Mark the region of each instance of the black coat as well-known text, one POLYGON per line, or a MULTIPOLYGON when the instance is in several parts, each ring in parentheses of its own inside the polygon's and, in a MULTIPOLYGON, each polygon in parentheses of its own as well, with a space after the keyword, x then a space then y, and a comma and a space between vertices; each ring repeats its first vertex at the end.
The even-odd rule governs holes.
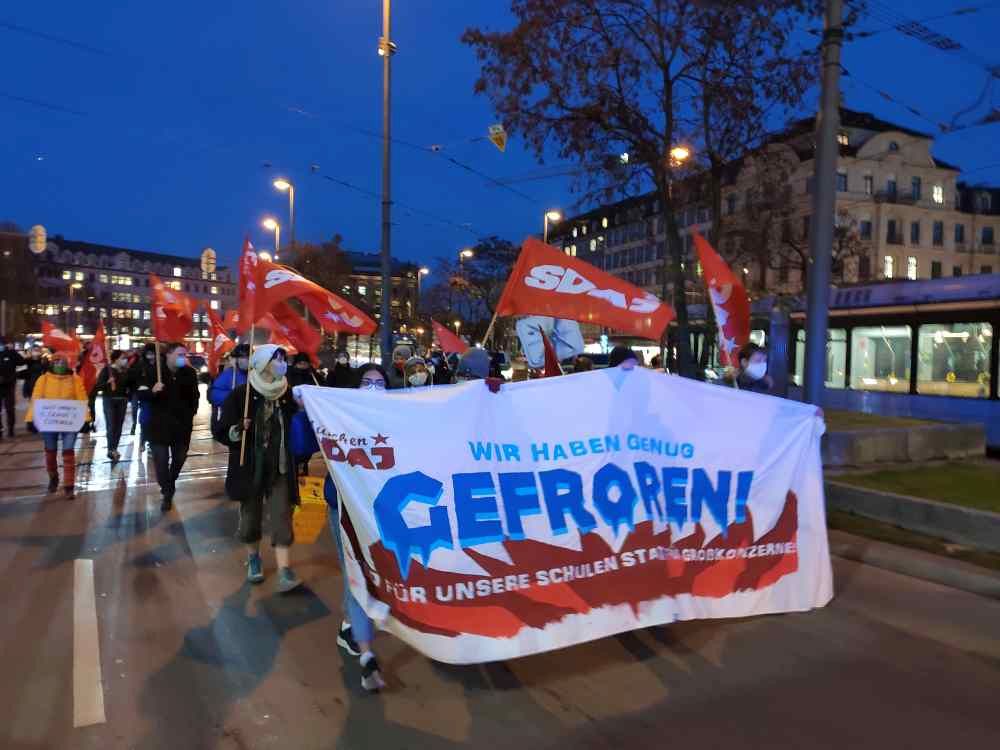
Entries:
POLYGON ((189 365, 173 372, 163 363, 161 372, 164 389, 155 394, 151 391, 156 382, 156 367, 147 366, 140 371, 137 395, 140 400, 148 401, 150 405, 149 419, 145 429, 146 438, 150 444, 168 445, 189 443, 200 396, 198 386, 197 373, 189 365))
POLYGON ((337 362, 330 370, 327 377, 325 385, 329 387, 342 388, 357 388, 357 383, 356 381, 357 377, 355 371, 350 365, 344 365, 337 362))
MULTIPOLYGON (((264 400, 251 386, 248 416, 253 422, 246 436, 246 446, 243 465, 240 464, 241 440, 232 441, 229 437, 230 427, 243 424, 247 384, 242 384, 232 391, 223 404, 222 411, 214 431, 214 438, 229 447, 229 459, 226 483, 226 491, 231 500, 238 501, 257 496, 263 489, 255 484, 255 436, 256 414, 264 400)), ((286 479, 288 486, 288 496, 292 504, 297 505, 299 501, 296 461, 292 452, 290 432, 292 418, 298 410, 290 386, 277 403, 283 412, 284 442, 286 457, 286 479)))
POLYGON ((24 380, 22 394, 27 400, 31 397, 35 384, 40 376, 49 369, 48 361, 40 358, 38 359, 27 358, 26 361, 26 369, 19 373, 24 380))
POLYGON ((25 361, 20 353, 12 349, 3 349, 0 353, 0 386, 13 386, 16 382, 18 375, 17 368, 25 364, 25 361))
POLYGON ((109 398, 130 400, 133 392, 133 382, 130 370, 117 371, 110 365, 105 365, 98 376, 94 390, 103 394, 105 398, 109 398), (114 375, 114 387, 110 384, 114 375))
POLYGON ((291 366, 287 372, 286 376, 289 384, 290 389, 300 385, 320 385, 320 379, 316 376, 315 371, 311 368, 303 371, 291 366))

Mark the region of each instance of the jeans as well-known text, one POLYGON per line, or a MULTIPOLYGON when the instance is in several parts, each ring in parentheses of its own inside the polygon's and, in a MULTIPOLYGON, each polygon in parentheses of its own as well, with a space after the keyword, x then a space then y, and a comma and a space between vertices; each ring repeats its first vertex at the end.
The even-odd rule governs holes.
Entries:
POLYGON ((375 633, 374 624, 357 601, 351 592, 347 577, 345 559, 339 525, 339 516, 336 507, 329 507, 328 522, 337 547, 338 555, 343 576, 343 615, 351 625, 353 638, 357 642, 372 643, 375 633))
POLYGON ((151 444, 151 448, 154 462, 157 481, 163 493, 172 497, 175 490, 175 482, 181 471, 187 456, 189 444, 185 442, 171 445, 159 444, 151 444))
MULTIPOLYGON (((7 431, 10 436, 14 436, 15 412, 15 393, 16 383, 9 383, 11 384, 0 385, 0 407, 6 410, 6 423, 7 431)), ((3 434, 2 427, 0 427, 0 435, 3 434)))
POLYGON ((77 433, 75 432, 42 432, 41 434, 45 450, 58 450, 61 441, 63 451, 70 451, 74 449, 77 433))
POLYGON ((128 404, 127 400, 120 398, 110 398, 104 397, 103 402, 104 415, 106 426, 108 452, 117 451, 122 433, 128 404))

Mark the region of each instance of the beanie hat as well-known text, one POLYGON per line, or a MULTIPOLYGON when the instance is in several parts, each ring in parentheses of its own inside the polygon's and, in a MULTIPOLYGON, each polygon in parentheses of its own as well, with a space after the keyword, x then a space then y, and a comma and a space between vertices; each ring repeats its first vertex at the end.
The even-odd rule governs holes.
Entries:
POLYGON ((407 345, 401 344, 394 348, 393 353, 393 359, 401 358, 409 361, 412 358, 413 354, 411 347, 407 345))
POLYGON ((459 361, 456 371, 456 377, 463 378, 485 379, 489 374, 491 361, 489 353, 483 349, 476 348, 472 348, 462 355, 459 361))
POLYGON ((285 351, 280 347, 273 344, 266 344, 255 347, 251 360, 251 367, 256 371, 261 372, 275 356, 280 351, 285 351))
POLYGON ((623 346, 615 346, 609 356, 608 367, 615 367, 621 365, 625 360, 632 359, 638 361, 637 355, 630 348, 623 346))

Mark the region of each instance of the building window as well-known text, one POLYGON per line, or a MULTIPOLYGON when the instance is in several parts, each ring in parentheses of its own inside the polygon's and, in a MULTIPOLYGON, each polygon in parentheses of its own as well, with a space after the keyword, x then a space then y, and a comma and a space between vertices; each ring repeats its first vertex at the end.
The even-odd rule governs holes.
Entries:
POLYGON ((932 189, 932 198, 934 203, 940 205, 944 204, 944 198, 943 187, 940 185, 934 185, 932 189))
POLYGON ((150 311, 148 310, 144 310, 143 313, 143 320, 150 320, 150 311))
POLYGON ((917 280, 918 276, 918 266, 917 259, 914 255, 907 258, 907 278, 911 280, 917 280))
POLYGON ((953 266, 952 273, 952 277, 962 277, 963 273, 961 266, 953 266))
POLYGON ((76 272, 75 275, 75 281, 82 282, 84 278, 84 274, 81 272, 76 272))
POLYGON ((919 326, 917 366, 917 392, 923 394, 942 395, 971 398, 989 398, 989 358, 988 353, 994 331, 989 322, 928 324, 919 326))
POLYGON ((905 393, 909 391, 910 367, 910 357, 912 332, 910 326, 876 326, 853 328, 851 339, 852 344, 851 387, 858 390, 887 391, 905 393))
POLYGON ((944 224, 942 221, 934 221, 932 229, 932 242, 934 246, 943 246, 944 224))
POLYGON ((983 192, 985 193, 979 193, 978 197, 979 209, 983 212, 987 212, 991 210, 991 194, 983 192))
POLYGON ((847 192, 848 188, 847 176, 846 172, 838 172, 836 182, 836 188, 838 192, 847 192))
POLYGON ((601 224, 602 224, 602 228, 607 229, 609 223, 607 217, 602 217, 601 224))
MULTIPOLYGON (((844 388, 846 384, 846 372, 847 334, 846 329, 833 328, 828 331, 827 338, 826 357, 827 365, 825 379, 825 385, 829 388, 844 388)), ((805 356, 806 331, 799 329, 796 334, 796 364, 793 382, 797 385, 802 385, 805 356)))
POLYGON ((864 175, 864 191, 866 195, 872 195, 874 191, 874 180, 872 175, 864 175))
POLYGON ((889 279, 893 279, 894 264, 894 260, 893 256, 884 256, 883 263, 883 274, 884 278, 889 279))
POLYGON ((62 273, 62 278, 65 280, 71 280, 72 278, 72 272, 68 270, 64 270, 62 273))
POLYGON ((895 141, 891 141, 889 144, 888 150, 891 152, 898 152, 899 148, 899 144, 895 141))
POLYGON ((897 183, 894 177, 887 180, 886 187, 886 192, 888 196, 891 200, 895 200, 897 193, 897 183))
POLYGON ((591 252, 595 252, 597 248, 597 240, 595 239, 591 239, 589 243, 590 250, 591 252))
POLYGON ((108 275, 103 273, 101 273, 98 277, 99 282, 103 284, 107 284, 108 282, 108 275))
POLYGON ((837 141, 839 145, 848 146, 849 144, 849 137, 846 132, 840 131, 837 136, 837 141))
POLYGON ((210 308, 213 310, 218 310, 219 308, 219 304, 218 300, 211 300, 210 303, 210 308))
POLYGON ((921 200, 922 190, 922 181, 920 177, 913 177, 911 180, 911 188, 912 198, 915 202, 921 200))
POLYGON ((981 236, 983 245, 994 245, 994 227, 983 227, 981 236))
POLYGON ((887 223, 887 242, 890 244, 902 244, 902 238, 898 228, 897 221, 891 218, 887 223))
POLYGON ((964 224, 956 223, 954 230, 954 236, 955 242, 960 244, 965 242, 964 224))
POLYGON ((993 270, 992 269, 992 265, 983 265, 981 268, 981 273, 984 274, 992 274, 993 270))
POLYGON ((213 286, 211 287, 210 288, 210 293, 213 295, 218 295, 219 291, 217 286, 213 286))
POLYGON ((910 233, 910 243, 913 245, 920 245, 920 225, 919 221, 915 221, 911 222, 910 233))
POLYGON ((736 210, 736 197, 735 193, 730 193, 727 197, 727 214, 730 215, 734 214, 736 210))
POLYGON ((860 238, 863 240, 871 240, 872 236, 872 222, 869 220, 860 220, 860 238))
POLYGON ((173 275, 176 277, 181 277, 182 273, 182 269, 179 267, 173 267, 173 275))
POLYGON ((942 263, 939 261, 931 261, 931 278, 933 279, 942 278, 942 263))

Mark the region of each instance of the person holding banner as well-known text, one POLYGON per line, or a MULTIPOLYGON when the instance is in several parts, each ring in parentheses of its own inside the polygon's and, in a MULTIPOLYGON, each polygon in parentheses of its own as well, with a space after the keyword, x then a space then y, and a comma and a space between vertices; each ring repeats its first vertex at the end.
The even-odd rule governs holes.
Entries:
POLYGON ((83 419, 76 429, 54 430, 43 421, 40 414, 36 427, 42 435, 45 453, 45 462, 49 479, 48 492, 55 492, 59 485, 57 450, 62 446, 64 495, 68 501, 75 498, 75 447, 76 435, 83 423, 90 421, 91 417, 86 405, 88 397, 81 378, 71 371, 68 353, 58 350, 51 355, 51 370, 40 376, 35 385, 25 419, 27 424, 35 423, 36 409, 40 411, 44 401, 63 401, 80 402, 83 419))
POLYGON ((292 525, 293 506, 299 504, 298 486, 291 440, 291 421, 298 408, 286 378, 287 366, 285 350, 275 345, 255 346, 251 359, 247 383, 236 388, 225 401, 217 430, 226 437, 231 450, 228 483, 231 479, 232 497, 241 503, 237 536, 247 549, 247 580, 256 585, 264 580, 260 546, 265 506, 270 519, 272 544, 279 568, 277 588, 279 593, 287 593, 302 584, 290 566, 290 548, 294 540, 292 525), (245 441, 245 462, 240 462, 243 442, 245 441))
POLYGON ((753 343, 748 343, 739 350, 738 358, 739 368, 727 379, 730 385, 738 389, 764 394, 770 394, 773 381, 767 373, 767 353, 763 348, 753 343))
POLYGON ((426 365, 426 361, 422 357, 412 356, 406 362, 404 366, 404 388, 415 388, 427 386, 430 378, 430 374, 426 365))
POLYGON ((327 387, 342 388, 352 388, 356 387, 356 381, 355 374, 350 364, 350 358, 347 350, 338 350, 336 354, 336 358, 334 366, 330 370, 327 376, 325 384, 327 387))
POLYGON ((145 428, 146 436, 151 446, 157 479, 162 495, 161 511, 166 512, 170 510, 175 492, 175 484, 186 459, 189 448, 194 417, 197 412, 200 398, 196 371, 188 365, 186 347, 179 343, 171 343, 166 348, 165 361, 160 369, 159 378, 148 389, 140 391, 140 398, 149 402, 149 420, 145 428))
POLYGON ((231 365, 222 370, 215 378, 208 391, 208 399, 213 407, 212 424, 213 436, 224 403, 232 391, 238 386, 246 383, 249 366, 250 348, 248 344, 240 344, 231 351, 231 365))
POLYGON ((309 353, 299 351, 293 358, 291 367, 287 376, 290 389, 300 385, 320 385, 319 380, 310 360, 309 353))
POLYGON ((107 440, 107 456, 113 463, 120 460, 118 449, 129 401, 131 397, 131 383, 127 371, 128 361, 121 350, 113 350, 110 355, 110 363, 103 368, 97 378, 94 390, 103 394, 103 403, 107 440))

